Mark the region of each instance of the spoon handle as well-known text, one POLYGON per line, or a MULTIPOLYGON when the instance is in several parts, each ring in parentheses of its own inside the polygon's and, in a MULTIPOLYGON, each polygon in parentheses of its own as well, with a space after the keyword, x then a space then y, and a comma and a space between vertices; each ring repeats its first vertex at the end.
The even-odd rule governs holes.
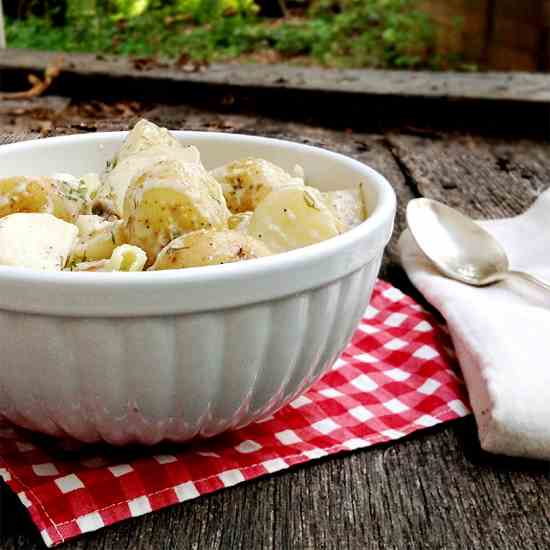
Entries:
POLYGON ((545 289, 550 291, 550 284, 537 277, 532 275, 528 273, 517 271, 510 271, 509 274, 515 276, 519 277, 527 281, 545 289))

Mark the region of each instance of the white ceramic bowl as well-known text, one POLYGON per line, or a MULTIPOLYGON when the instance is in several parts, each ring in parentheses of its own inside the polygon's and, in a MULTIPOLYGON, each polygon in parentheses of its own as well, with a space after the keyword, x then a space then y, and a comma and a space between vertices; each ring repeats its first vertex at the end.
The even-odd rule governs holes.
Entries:
MULTIPOLYGON (((46 273, 0 266, 0 413, 18 425, 56 436, 70 437, 87 442, 103 440, 115 444, 138 443, 153 444, 162 440, 185 441, 197 435, 210 436, 270 415, 312 385, 330 367, 347 344, 368 303, 378 273, 384 249, 392 233, 396 202, 392 188, 380 174, 355 160, 325 150, 279 140, 219 133, 175 132, 179 140, 199 147, 207 169, 247 155, 266 158, 290 170, 296 163, 304 167, 309 183, 327 191, 363 183, 369 217, 363 224, 342 236, 299 250, 247 262, 174 271, 135 273, 46 273)), ((117 132, 54 138, 0 146, 0 177, 15 175, 46 175, 58 172, 81 173, 100 170, 122 142, 127 133, 117 132)))

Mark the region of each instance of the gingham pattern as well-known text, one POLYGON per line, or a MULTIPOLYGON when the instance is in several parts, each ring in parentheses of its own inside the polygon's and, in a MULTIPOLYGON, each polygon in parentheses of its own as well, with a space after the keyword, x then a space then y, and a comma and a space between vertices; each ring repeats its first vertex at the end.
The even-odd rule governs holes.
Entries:
POLYGON ((458 376, 448 334, 432 316, 395 288, 383 282, 378 282, 371 303, 351 343, 328 374, 308 392, 268 419, 214 439, 185 446, 157 449, 121 450, 98 446, 69 451, 58 443, 39 436, 26 434, 7 425, 0 425, 0 474, 28 509, 46 544, 52 546, 79 535, 128 518, 144 514, 307 461, 343 451, 348 451, 399 438, 411 433, 469 413, 463 385, 458 376))

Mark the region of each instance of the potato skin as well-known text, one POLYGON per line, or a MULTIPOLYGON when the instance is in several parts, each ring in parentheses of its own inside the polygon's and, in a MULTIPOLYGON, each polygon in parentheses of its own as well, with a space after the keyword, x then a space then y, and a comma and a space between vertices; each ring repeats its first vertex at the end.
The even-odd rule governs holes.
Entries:
POLYGON ((304 186, 304 181, 302 177, 294 177, 278 166, 264 159, 248 158, 231 162, 210 172, 221 185, 229 209, 234 213, 253 211, 262 200, 271 192, 284 186, 304 186))
POLYGON ((122 221, 118 220, 114 221, 109 221, 94 215, 82 215, 77 218, 76 224, 79 230, 79 238, 71 253, 70 263, 74 264, 82 262, 93 262, 110 258, 116 246, 122 243, 122 237, 121 233, 122 221))
POLYGON ((155 263, 151 269, 156 270, 181 269, 185 268, 224 264, 253 259, 271 255, 271 253, 263 243, 239 231, 226 230, 222 231, 200 230, 182 236, 169 243, 159 254, 155 263))
POLYGON ((158 253, 174 239, 186 233, 201 229, 225 229, 230 215, 220 186, 200 164, 182 163, 175 161, 161 161, 133 181, 127 192, 124 207, 124 234, 127 243, 138 246, 147 253, 149 265, 153 263, 158 253))
POLYGON ((128 188, 134 179, 161 161, 175 161, 184 163, 189 162, 199 164, 201 162, 194 160, 196 156, 193 152, 194 148, 156 146, 131 155, 123 157, 108 171, 103 174, 103 180, 91 207, 119 217, 123 217, 124 201, 128 188))
POLYGON ((93 212, 103 212, 122 217, 126 192, 133 179, 158 162, 172 160, 187 163, 194 163, 201 164, 200 154, 197 148, 193 146, 186 146, 179 142, 166 128, 162 128, 146 120, 142 119, 135 125, 118 151, 108 163, 102 175, 102 183, 96 194, 92 206, 93 212))
POLYGON ((84 198, 74 189, 62 181, 46 177, 32 177, 18 176, 0 180, 0 218, 15 213, 49 213, 62 220, 71 223, 75 222, 84 204, 84 198))

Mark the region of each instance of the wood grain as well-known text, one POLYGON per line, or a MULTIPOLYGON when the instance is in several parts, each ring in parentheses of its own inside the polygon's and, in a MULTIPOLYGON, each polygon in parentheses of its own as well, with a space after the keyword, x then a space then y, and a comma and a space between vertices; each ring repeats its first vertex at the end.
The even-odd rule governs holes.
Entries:
MULTIPOLYGON (((510 100, 517 102, 546 102, 550 100, 547 75, 534 73, 510 72, 476 73, 392 70, 332 69, 284 64, 251 64, 219 63, 211 64, 205 71, 187 72, 180 70, 173 64, 152 64, 145 72, 125 56, 106 56, 87 53, 65 53, 64 73, 68 76, 64 85, 71 85, 69 78, 99 76, 113 79, 127 77, 132 79, 135 87, 144 86, 147 81, 171 83, 174 88, 177 82, 183 82, 217 86, 235 86, 252 89, 271 88, 281 91, 286 90, 321 91, 325 93, 362 94, 364 98, 378 96, 414 96, 433 99, 448 98, 456 101, 462 99, 510 100)), ((42 72, 57 59, 59 53, 11 48, 0 53, 0 71, 18 71, 23 77, 29 72, 42 72)), ((139 90, 134 89, 128 97, 135 97, 139 90)), ((98 89, 88 90, 99 96, 98 89)), ((519 10, 524 9, 524 5, 517 5, 519 10)), ((101 95, 107 94, 106 90, 101 90, 101 95)), ((541 0, 527 0, 531 3, 541 0)), ((339 105, 338 111, 345 106, 339 105)))
MULTIPOLYGON (((185 550, 318 549, 497 549, 502 550, 547 548, 550 523, 550 464, 489 456, 480 450, 472 417, 419 433, 402 441, 312 462, 302 467, 246 483, 218 493, 92 533, 62 547, 68 549, 108 549, 115 548, 185 550)), ((444 200, 482 218, 520 213, 550 182, 550 145, 531 142, 488 141, 464 136, 377 135, 329 131, 316 127, 241 116, 227 118, 173 109, 153 112, 150 117, 175 127, 212 128, 225 124, 226 130, 277 136, 332 148, 374 165, 392 182, 401 202, 397 228, 403 228, 403 207, 411 197, 422 195, 444 200)), ((6 550, 43 548, 42 542, 17 499, 3 486, 0 490, 0 546, 6 550)), ((395 250, 392 243, 385 260, 383 276, 403 288, 405 276, 396 263, 395 250)))
MULTIPOLYGON (((481 74, 423 71, 393 71, 350 69, 330 69, 287 65, 213 64, 203 71, 188 73, 168 64, 152 64, 146 72, 135 67, 135 63, 122 56, 117 57, 75 53, 64 55, 65 63, 62 72, 52 86, 51 92, 76 99, 129 99, 178 105, 183 102, 226 113, 267 114, 289 122, 298 120, 317 123, 339 129, 351 128, 377 132, 406 126, 477 132, 487 135, 516 135, 547 138, 550 130, 550 78, 547 74, 494 72, 481 74)), ((9 49, 0 51, 0 87, 7 92, 28 89, 28 73, 41 73, 57 58, 56 52, 47 52, 9 49)))
POLYGON ((510 142, 458 136, 435 140, 415 136, 395 135, 389 137, 388 141, 415 191, 420 195, 440 200, 461 209, 470 215, 482 218, 495 218, 514 215, 525 210, 550 183, 550 145, 528 141, 518 141, 510 142))

